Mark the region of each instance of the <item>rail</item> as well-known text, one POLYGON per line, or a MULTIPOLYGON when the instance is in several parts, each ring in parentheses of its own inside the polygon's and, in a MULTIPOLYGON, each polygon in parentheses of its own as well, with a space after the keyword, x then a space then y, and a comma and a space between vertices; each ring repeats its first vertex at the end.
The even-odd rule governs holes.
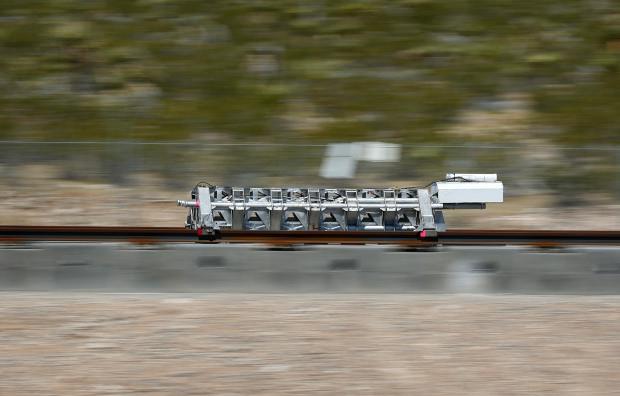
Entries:
POLYGON ((94 227, 72 226, 0 226, 0 243, 17 243, 54 241, 73 242, 93 242, 168 243, 252 243, 284 246, 289 245, 320 244, 383 244, 407 246, 458 245, 529 245, 545 247, 572 245, 620 245, 620 231, 530 230, 451 230, 439 233, 436 238, 424 238, 420 234, 411 232, 351 231, 246 231, 222 230, 215 240, 201 240, 194 231, 182 228, 166 227, 94 227))

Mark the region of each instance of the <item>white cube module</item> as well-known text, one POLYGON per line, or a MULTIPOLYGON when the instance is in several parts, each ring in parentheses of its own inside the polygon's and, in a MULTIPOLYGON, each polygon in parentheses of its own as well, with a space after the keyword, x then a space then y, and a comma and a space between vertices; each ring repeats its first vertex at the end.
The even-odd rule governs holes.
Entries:
POLYGON ((479 203, 499 203, 503 202, 503 183, 497 180, 497 174, 465 174, 449 173, 445 181, 439 181, 432 184, 431 189, 431 195, 436 197, 439 203, 446 204, 479 203))

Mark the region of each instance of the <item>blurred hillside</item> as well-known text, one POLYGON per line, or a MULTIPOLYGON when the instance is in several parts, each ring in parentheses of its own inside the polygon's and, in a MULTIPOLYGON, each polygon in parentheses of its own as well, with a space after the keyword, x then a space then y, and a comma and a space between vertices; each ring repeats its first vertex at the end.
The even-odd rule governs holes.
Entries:
POLYGON ((220 139, 273 141, 292 139, 322 141, 378 138, 410 142, 515 141, 530 137, 568 145, 619 143, 620 77, 620 2, 600 0, 527 1, 477 0, 431 1, 419 0, 332 1, 173 1, 157 0, 89 2, 74 0, 43 2, 5 0, 0 5, 0 132, 2 139, 119 139, 176 140, 199 135, 220 139))

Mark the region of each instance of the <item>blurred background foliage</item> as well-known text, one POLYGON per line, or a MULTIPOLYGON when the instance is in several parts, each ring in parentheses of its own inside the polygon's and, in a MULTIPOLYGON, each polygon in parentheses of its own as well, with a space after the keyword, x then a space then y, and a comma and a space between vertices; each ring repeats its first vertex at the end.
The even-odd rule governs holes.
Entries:
MULTIPOLYGON (((100 1, 58 0, 51 2, 7 0, 0 2, 0 138, 6 140, 100 140, 228 142, 322 143, 337 141, 376 140, 410 144, 517 144, 525 147, 524 158, 548 158, 549 187, 570 189, 577 173, 587 176, 589 185, 603 185, 618 172, 618 153, 581 152, 577 158, 568 151, 526 149, 548 145, 610 147, 620 143, 620 2, 609 0, 457 0, 443 1, 421 0, 291 1, 287 0, 225 1, 174 0, 100 1)), ((437 160, 444 152, 427 153, 421 157, 437 160)))
MULTIPOLYGON (((247 140, 311 139, 317 141, 380 138, 430 142, 455 139, 444 130, 459 123, 464 113, 481 109, 495 111, 514 105, 515 96, 527 110, 527 133, 563 144, 618 144, 620 131, 617 115, 620 108, 620 3, 609 0, 516 1, 500 0, 457 0, 277 1, 115 0, 98 2, 67 0, 50 2, 7 0, 0 2, 0 132, 3 138, 176 140, 206 133, 247 140)), ((519 139, 525 136, 506 136, 499 127, 497 133, 458 136, 459 140, 492 140, 519 139)))

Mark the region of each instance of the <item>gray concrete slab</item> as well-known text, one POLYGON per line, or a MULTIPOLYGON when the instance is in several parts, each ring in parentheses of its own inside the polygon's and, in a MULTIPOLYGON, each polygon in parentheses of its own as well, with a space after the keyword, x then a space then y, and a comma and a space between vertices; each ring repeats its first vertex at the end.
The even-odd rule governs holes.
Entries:
POLYGON ((578 247, 561 250, 546 250, 518 247, 455 247, 437 248, 431 251, 402 251, 390 246, 315 246, 292 250, 275 250, 255 245, 216 245, 180 244, 145 246, 117 243, 38 243, 18 246, 4 246, 0 248, 0 290, 63 291, 82 290, 112 292, 324 292, 425 293, 620 294, 620 249, 609 247, 578 247))

